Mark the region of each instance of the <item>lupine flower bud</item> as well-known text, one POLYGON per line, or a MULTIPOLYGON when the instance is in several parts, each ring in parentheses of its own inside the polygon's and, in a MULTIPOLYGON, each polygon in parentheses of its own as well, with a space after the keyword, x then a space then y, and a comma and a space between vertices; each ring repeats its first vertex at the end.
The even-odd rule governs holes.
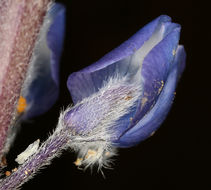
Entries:
POLYGON ((79 152, 76 165, 87 166, 97 163, 101 166, 108 166, 106 159, 115 154, 114 147, 130 147, 144 140, 156 131, 166 116, 171 106, 174 96, 177 81, 184 68, 185 62, 185 52, 183 46, 178 45, 180 33, 180 25, 171 22, 171 19, 167 16, 160 16, 147 25, 128 40, 92 65, 80 71, 70 75, 67 84, 71 94, 75 106, 66 110, 61 118, 65 126, 70 129, 73 142, 72 148, 79 152))

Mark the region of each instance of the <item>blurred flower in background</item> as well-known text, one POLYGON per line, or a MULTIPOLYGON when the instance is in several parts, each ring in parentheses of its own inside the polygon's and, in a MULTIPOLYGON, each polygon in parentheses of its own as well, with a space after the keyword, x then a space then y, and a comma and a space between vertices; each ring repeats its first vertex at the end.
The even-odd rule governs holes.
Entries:
POLYGON ((19 113, 24 112, 23 119, 28 119, 39 115, 45 112, 54 104, 58 97, 59 91, 59 66, 60 58, 62 53, 65 30, 65 7, 61 4, 58 3, 53 5, 47 14, 35 47, 32 59, 22 91, 21 96, 19 101, 20 105, 19 113), (25 109, 22 109, 24 105, 25 105, 25 109))

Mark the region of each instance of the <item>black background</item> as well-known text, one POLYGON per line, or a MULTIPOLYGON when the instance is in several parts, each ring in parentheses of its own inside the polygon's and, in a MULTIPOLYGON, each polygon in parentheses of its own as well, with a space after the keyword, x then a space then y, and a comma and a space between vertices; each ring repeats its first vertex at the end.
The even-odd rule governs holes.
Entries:
POLYGON ((130 0, 126 1, 120 0, 97 0, 88 1, 68 0, 59 0, 66 5, 67 11, 67 21, 65 46, 61 64, 61 78, 60 97, 57 103, 49 112, 44 115, 24 124, 8 156, 8 161, 12 168, 14 165, 14 158, 29 144, 38 138, 45 140, 56 124, 60 109, 72 103, 69 93, 66 87, 66 81, 69 74, 91 64, 108 52, 122 43, 142 27, 153 19, 162 14, 166 14, 172 17, 173 21, 182 25, 181 37, 180 44, 184 44, 187 54, 187 66, 182 78, 178 86, 175 100, 172 108, 167 118, 155 135, 137 146, 132 148, 119 150, 119 155, 116 160, 112 170, 104 170, 105 179, 95 171, 88 170, 84 172, 76 168, 73 163, 76 158, 75 154, 67 151, 59 158, 54 159, 51 165, 42 170, 39 174, 23 186, 23 190, 38 189, 92 189, 183 189, 210 189, 211 185, 210 174, 210 163, 211 159, 210 152, 210 136, 211 128, 209 120, 210 108, 209 97, 210 99, 210 58, 211 52, 209 35, 210 35, 210 21, 209 10, 206 9, 205 1, 197 1, 194 5, 194 1, 162 1, 142 0, 136 1, 130 0))

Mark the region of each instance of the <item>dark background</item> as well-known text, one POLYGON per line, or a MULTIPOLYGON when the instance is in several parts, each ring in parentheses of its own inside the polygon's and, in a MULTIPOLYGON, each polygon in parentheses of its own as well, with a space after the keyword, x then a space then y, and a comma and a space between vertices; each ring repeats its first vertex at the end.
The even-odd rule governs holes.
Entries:
POLYGON ((199 1, 195 4, 191 1, 160 1, 144 0, 134 1, 112 0, 114 1, 102 0, 83 1, 75 0, 59 0, 67 6, 67 22, 65 46, 61 64, 61 78, 60 97, 57 103, 48 113, 29 122, 24 124, 8 157, 8 162, 13 166, 13 161, 20 150, 24 150, 26 146, 38 138, 45 140, 56 124, 60 109, 72 103, 69 93, 66 87, 66 81, 69 74, 91 64, 100 58, 105 54, 125 41, 138 30, 153 19, 162 14, 166 14, 172 17, 173 21, 182 25, 181 37, 180 44, 184 44, 187 54, 187 66, 182 78, 178 86, 175 100, 172 108, 167 118, 155 135, 137 146, 132 148, 119 150, 119 155, 116 160, 112 170, 104 170, 105 179, 95 171, 91 172, 90 170, 85 171, 78 170, 73 163, 76 158, 75 154, 67 151, 63 153, 61 157, 53 160, 52 164, 44 169, 36 176, 23 186, 23 190, 38 189, 92 189, 171 189, 210 189, 211 185, 210 174, 211 164, 210 147, 211 143, 210 138, 211 131, 210 120, 210 105, 209 101, 210 95, 210 58, 211 52, 209 34, 210 36, 210 21, 209 10, 206 9, 205 1, 199 1))

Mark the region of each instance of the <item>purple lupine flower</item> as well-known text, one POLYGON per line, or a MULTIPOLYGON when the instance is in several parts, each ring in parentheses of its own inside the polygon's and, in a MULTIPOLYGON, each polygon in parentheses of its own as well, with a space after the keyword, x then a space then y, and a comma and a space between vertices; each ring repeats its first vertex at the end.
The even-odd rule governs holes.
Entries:
POLYGON ((43 26, 41 29, 39 37, 35 47, 32 59, 22 91, 21 96, 26 99, 26 110, 20 110, 25 112, 22 116, 23 119, 28 119, 41 114, 47 111, 55 102, 58 97, 59 89, 59 64, 62 51, 63 47, 64 34, 65 26, 65 7, 61 4, 57 3, 52 5, 45 18, 43 26))
POLYGON ((182 45, 178 45, 180 33, 180 25, 171 22, 171 19, 167 16, 160 16, 147 25, 128 40, 92 65, 80 71, 70 75, 67 84, 73 100, 76 105, 72 108, 68 108, 63 114, 62 120, 64 125, 70 129, 73 141, 80 143, 76 144, 73 143, 72 147, 78 152, 78 159, 75 165, 88 166, 97 163, 101 166, 107 166, 106 160, 115 153, 115 147, 130 147, 144 140, 156 131, 165 118, 171 106, 174 96, 177 81, 185 66, 185 51, 182 45))

